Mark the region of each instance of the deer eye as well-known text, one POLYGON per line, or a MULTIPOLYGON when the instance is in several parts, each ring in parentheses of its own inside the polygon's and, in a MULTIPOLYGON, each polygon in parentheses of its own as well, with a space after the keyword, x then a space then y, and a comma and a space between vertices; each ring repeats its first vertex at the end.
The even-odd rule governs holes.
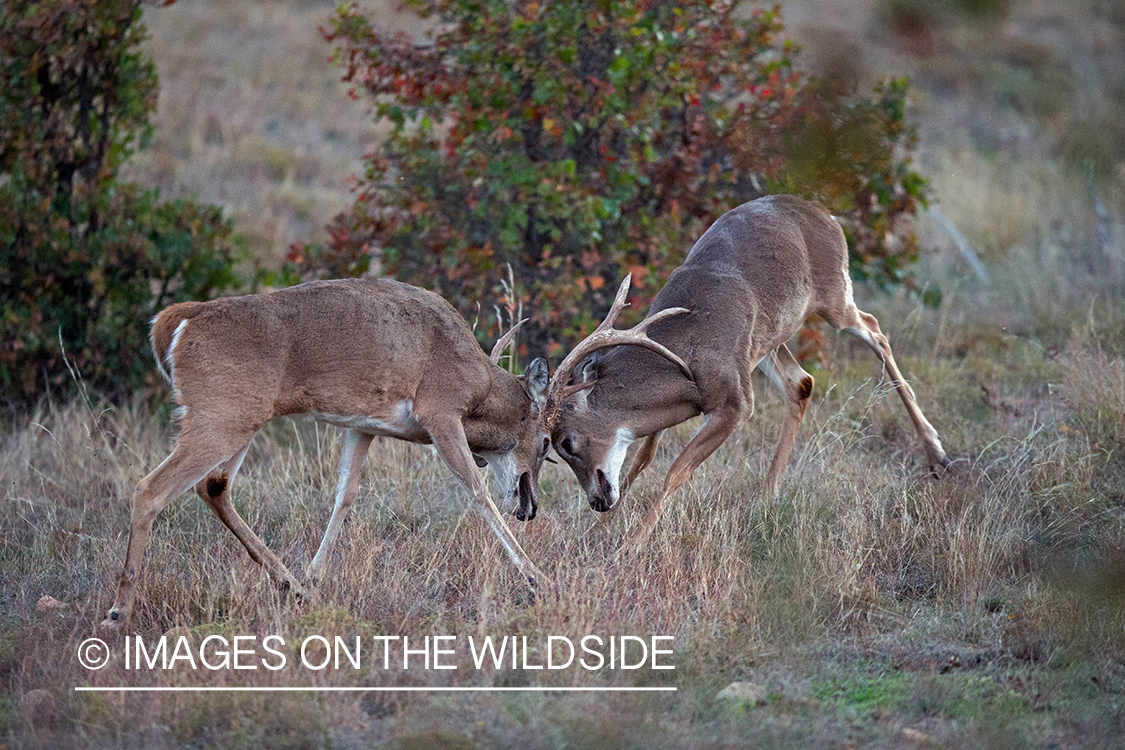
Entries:
POLYGON ((541 456, 545 456, 548 452, 550 448, 550 442, 549 438, 544 438, 543 441, 540 453, 541 456))
POLYGON ((561 441, 560 446, 560 452, 566 455, 573 455, 573 447, 570 438, 566 437, 561 441))

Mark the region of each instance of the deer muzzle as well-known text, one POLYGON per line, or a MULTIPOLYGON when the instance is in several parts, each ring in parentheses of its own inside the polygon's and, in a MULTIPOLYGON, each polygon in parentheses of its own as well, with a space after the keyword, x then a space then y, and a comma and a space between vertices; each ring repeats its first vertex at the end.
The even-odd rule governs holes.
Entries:
POLYGON ((534 519, 537 512, 537 493, 529 472, 525 472, 520 475, 518 483, 518 489, 519 503, 515 514, 517 519, 521 521, 534 519))
POLYGON ((610 510, 614 505, 616 501, 616 490, 609 481, 607 476, 600 468, 595 471, 596 476, 597 486, 596 492, 590 494, 588 498, 591 508, 598 512, 604 512, 610 510))

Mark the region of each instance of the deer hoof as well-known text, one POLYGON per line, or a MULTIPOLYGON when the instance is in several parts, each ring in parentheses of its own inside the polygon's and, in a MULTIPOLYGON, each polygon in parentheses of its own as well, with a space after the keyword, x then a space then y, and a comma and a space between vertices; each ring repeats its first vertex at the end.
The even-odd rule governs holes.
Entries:
POLYGON ((107 617, 100 623, 99 628, 104 631, 110 632, 119 630, 125 624, 125 618, 116 610, 112 609, 107 613, 107 617))

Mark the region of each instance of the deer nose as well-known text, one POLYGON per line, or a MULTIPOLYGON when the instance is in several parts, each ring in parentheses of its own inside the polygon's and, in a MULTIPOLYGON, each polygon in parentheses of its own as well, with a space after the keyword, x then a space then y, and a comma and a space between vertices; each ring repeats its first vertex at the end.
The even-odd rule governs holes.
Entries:
POLYGON ((590 495, 589 502, 592 509, 598 512, 604 512, 612 508, 616 500, 614 489, 605 474, 601 469, 596 469, 597 492, 590 495))
POLYGON ((524 472, 520 477, 517 486, 517 491, 519 502, 516 512, 516 518, 521 521, 534 519, 537 512, 537 495, 535 486, 531 479, 529 472, 524 472))

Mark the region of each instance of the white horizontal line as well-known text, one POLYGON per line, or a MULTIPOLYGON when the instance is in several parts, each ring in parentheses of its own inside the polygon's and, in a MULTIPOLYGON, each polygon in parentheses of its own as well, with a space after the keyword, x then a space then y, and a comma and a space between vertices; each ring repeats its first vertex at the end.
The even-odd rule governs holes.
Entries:
POLYGON ((109 687, 75 686, 74 692, 676 692, 678 687, 561 687, 539 686, 513 687, 425 687, 421 686, 393 687, 288 687, 268 686, 260 687, 180 686, 113 686, 109 687))

